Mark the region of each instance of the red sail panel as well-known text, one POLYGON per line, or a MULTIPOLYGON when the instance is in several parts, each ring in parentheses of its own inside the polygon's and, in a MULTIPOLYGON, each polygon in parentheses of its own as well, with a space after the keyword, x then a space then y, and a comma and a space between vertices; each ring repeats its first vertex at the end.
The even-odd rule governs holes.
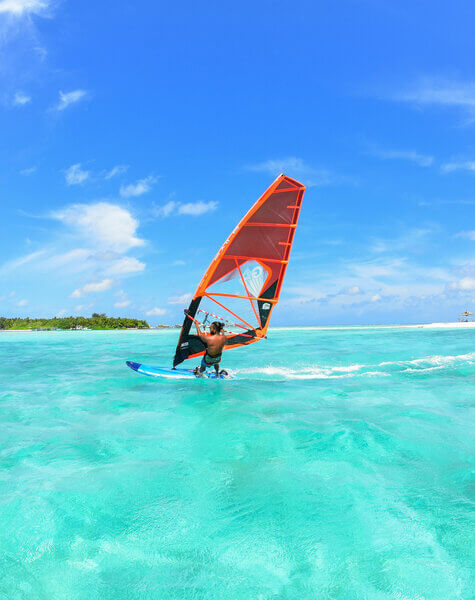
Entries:
POLYGON ((174 367, 184 360, 204 353, 206 347, 191 331, 193 324, 197 322, 200 328, 206 328, 212 320, 224 320, 228 339, 226 349, 252 343, 265 337, 272 311, 278 300, 293 241, 305 188, 302 184, 284 175, 280 175, 248 212, 227 239, 207 270, 195 293, 183 325, 174 361, 174 367))

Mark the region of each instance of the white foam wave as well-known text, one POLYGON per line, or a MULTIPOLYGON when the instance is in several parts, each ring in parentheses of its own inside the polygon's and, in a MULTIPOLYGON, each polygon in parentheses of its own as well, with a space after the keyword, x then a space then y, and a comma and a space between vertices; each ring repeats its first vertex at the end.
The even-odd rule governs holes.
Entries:
POLYGON ((428 372, 443 369, 443 365, 438 365, 440 366, 436 366, 424 368, 409 368, 403 369, 403 373, 415 372, 419 373, 424 372, 428 372))
POLYGON ((345 366, 309 365, 296 368, 272 366, 254 367, 239 369, 236 373, 247 375, 260 375, 288 379, 335 379, 353 377, 365 377, 388 376, 395 372, 402 373, 422 372, 440 370, 457 362, 475 364, 475 352, 461 355, 448 356, 436 355, 417 359, 402 361, 387 361, 376 364, 362 364, 356 363, 345 366))
POLYGON ((436 355, 417 359, 404 361, 396 361, 382 362, 377 366, 402 365, 402 366, 409 365, 423 365, 444 366, 456 362, 467 362, 472 365, 475 360, 475 353, 469 353, 461 355, 450 355, 446 356, 440 355, 436 355))
POLYGON ((238 370, 238 374, 260 374, 268 376, 280 377, 288 379, 337 379, 347 377, 370 375, 379 375, 383 373, 379 372, 360 372, 366 365, 355 364, 347 366, 336 366, 332 367, 326 366, 316 365, 299 368, 279 367, 271 366, 246 368, 238 370))

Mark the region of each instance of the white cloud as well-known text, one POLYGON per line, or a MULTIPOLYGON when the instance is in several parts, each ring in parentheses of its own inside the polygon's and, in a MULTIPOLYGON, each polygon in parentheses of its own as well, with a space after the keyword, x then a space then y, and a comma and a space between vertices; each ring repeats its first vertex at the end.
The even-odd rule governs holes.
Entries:
POLYGON ((10 293, 2 296, 0 296, 0 301, 2 301, 2 302, 6 300, 14 297, 15 295, 15 291, 11 291, 10 293))
POLYGON ((371 297, 371 302, 378 302, 382 300, 382 296, 378 293, 371 297))
POLYGON ((150 191, 154 183, 156 183, 157 179, 156 177, 150 175, 131 184, 125 185, 120 186, 120 195, 125 198, 132 197, 136 197, 144 194, 150 191))
POLYGON ((20 173, 23 176, 29 176, 33 174, 37 171, 37 167, 36 166, 32 166, 34 167, 26 168, 21 170, 20 173))
POLYGON ((128 273, 139 272, 143 271, 146 267, 145 263, 140 261, 135 258, 126 256, 114 262, 111 267, 108 268, 108 273, 115 275, 119 275, 128 273))
POLYGON ((113 283, 113 279, 105 279, 98 282, 89 283, 80 288, 73 291, 70 296, 72 298, 77 298, 81 297, 86 294, 91 293, 97 293, 106 291, 112 287, 113 283))
POLYGON ((56 107, 56 110, 61 111, 65 109, 71 105, 76 103, 86 98, 87 94, 88 93, 84 90, 79 89, 66 93, 61 92, 63 91, 59 91, 59 101, 56 107))
POLYGON ((8 13, 16 16, 20 16, 30 14, 36 14, 38 15, 44 13, 49 7, 51 3, 49 0, 0 0, 0 13, 8 13))
POLYGON ((348 263, 348 270, 355 276, 362 279, 373 279, 393 277, 398 275, 405 264, 405 260, 402 258, 390 258, 386 259, 377 259, 373 260, 369 259, 365 261, 348 263))
POLYGON ((19 307, 23 307, 27 305, 28 304, 28 300, 24 299, 23 299, 21 300, 17 303, 18 308, 19 307))
POLYGON ((65 172, 65 176, 66 182, 68 186, 73 185, 77 185, 82 183, 86 181, 90 177, 90 173, 82 169, 81 163, 77 163, 69 167, 65 172))
POLYGON ((429 105, 453 108, 458 108, 466 111, 469 115, 471 122, 475 117, 475 82, 453 82, 440 80, 432 80, 426 79, 408 90, 398 93, 393 96, 394 100, 406 102, 418 105, 429 105))
POLYGON ((167 217, 174 213, 178 203, 174 201, 170 201, 161 207, 157 208, 156 212, 157 216, 167 217))
POLYGON ((81 262, 86 260, 93 254, 90 250, 82 248, 77 248, 58 255, 52 256, 47 259, 49 266, 56 268, 64 266, 76 261, 81 262))
POLYGON ((356 285, 354 286, 352 286, 346 290, 346 293, 350 295, 355 295, 360 294, 362 293, 360 287, 356 285))
POLYGON ((83 293, 93 293, 102 292, 110 289, 113 283, 113 279, 105 279, 99 282, 86 284, 82 289, 83 293))
POLYGON ((84 309, 85 307, 85 305, 81 304, 82 305, 77 305, 75 308, 76 311, 80 311, 84 309))
POLYGON ((35 46, 34 49, 34 50, 42 63, 46 58, 48 53, 46 49, 43 47, 39 46, 35 46))
POLYGON ((130 306, 131 302, 130 300, 122 300, 124 301, 119 301, 115 303, 114 302, 114 307, 119 308, 124 308, 130 306))
POLYGON ((427 167, 433 164, 434 160, 433 156, 421 154, 417 152, 413 151, 390 150, 386 150, 376 147, 374 147, 371 152, 374 155, 382 159, 386 159, 405 160, 412 162, 422 167, 427 167))
POLYGON ((173 304, 184 305, 188 304, 191 300, 193 296, 191 293, 187 293, 177 296, 173 296, 168 299, 168 304, 173 304))
POLYGON ((31 96, 26 95, 22 92, 19 91, 15 93, 13 100, 13 105, 18 106, 23 106, 31 102, 31 96))
POLYGON ((413 253, 418 252, 430 246, 431 240, 435 234, 440 232, 438 226, 433 225, 430 227, 417 227, 403 230, 400 234, 390 238, 375 238, 371 250, 376 253, 381 253, 408 252, 413 253))
POLYGON ((104 175, 105 180, 106 179, 110 179, 119 175, 126 173, 129 167, 128 165, 116 165, 104 175))
POLYGON ((46 250, 40 250, 7 262, 3 264, 0 268, 0 273, 5 273, 16 269, 26 264, 34 261, 46 253, 46 250))
POLYGON ((75 228, 84 236, 90 239, 101 247, 119 252, 124 252, 133 247, 144 245, 144 241, 135 235, 139 224, 129 211, 119 206, 105 202, 99 202, 94 204, 79 204, 71 205, 61 210, 54 212, 51 216, 75 228))
POLYGON ((475 277, 464 277, 458 281, 451 284, 450 288, 454 289, 465 290, 463 291, 475 290, 475 277))
POLYGON ((217 201, 208 201, 210 202, 199 201, 192 203, 182 203, 174 201, 169 201, 164 205, 156 209, 155 214, 161 217, 168 217, 172 215, 200 216, 207 213, 215 211, 218 205, 217 201))
POLYGON ((166 309, 163 309, 155 307, 147 311, 146 314, 148 316, 160 316, 165 314, 166 313, 166 309))
POLYGON ((289 157, 278 159, 272 159, 253 165, 248 165, 246 170, 257 172, 267 172, 274 176, 284 173, 292 177, 299 177, 304 178, 307 186, 323 186, 343 181, 343 178, 336 176, 326 169, 313 167, 307 164, 303 159, 295 157, 289 157))
POLYGON ((475 172, 475 161, 464 161, 462 162, 458 162, 446 163, 442 165, 441 170, 443 173, 447 173, 452 172, 458 170, 463 170, 473 172, 475 172))
POLYGON ((466 238, 472 241, 475 241, 475 230, 470 230, 472 231, 464 231, 457 234, 456 237, 459 237, 466 238))
POLYGON ((178 209, 179 214, 195 216, 199 216, 206 213, 215 211, 218 203, 214 201, 205 202, 203 201, 199 201, 194 203, 185 203, 180 205, 178 209))
POLYGON ((63 309, 59 311, 58 312, 55 316, 60 318, 66 316, 68 312, 66 309, 63 309))

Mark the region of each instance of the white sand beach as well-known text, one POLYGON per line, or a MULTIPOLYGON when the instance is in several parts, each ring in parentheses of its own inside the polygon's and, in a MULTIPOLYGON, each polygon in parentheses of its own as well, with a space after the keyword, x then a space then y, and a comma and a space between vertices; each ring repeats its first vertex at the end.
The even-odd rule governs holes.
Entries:
POLYGON ((400 327, 417 328, 431 328, 435 329, 442 328, 471 328, 475 327, 475 321, 470 321, 468 322, 446 322, 426 324, 410 325, 403 325, 400 327))

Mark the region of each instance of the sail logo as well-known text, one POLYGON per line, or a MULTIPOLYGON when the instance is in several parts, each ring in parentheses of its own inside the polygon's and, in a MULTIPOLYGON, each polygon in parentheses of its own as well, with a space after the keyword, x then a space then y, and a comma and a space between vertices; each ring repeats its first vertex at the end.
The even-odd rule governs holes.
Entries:
POLYGON ((261 291, 265 281, 265 272, 262 266, 256 265, 255 267, 244 270, 243 275, 244 280, 247 288, 251 295, 255 297, 258 297, 261 291))

